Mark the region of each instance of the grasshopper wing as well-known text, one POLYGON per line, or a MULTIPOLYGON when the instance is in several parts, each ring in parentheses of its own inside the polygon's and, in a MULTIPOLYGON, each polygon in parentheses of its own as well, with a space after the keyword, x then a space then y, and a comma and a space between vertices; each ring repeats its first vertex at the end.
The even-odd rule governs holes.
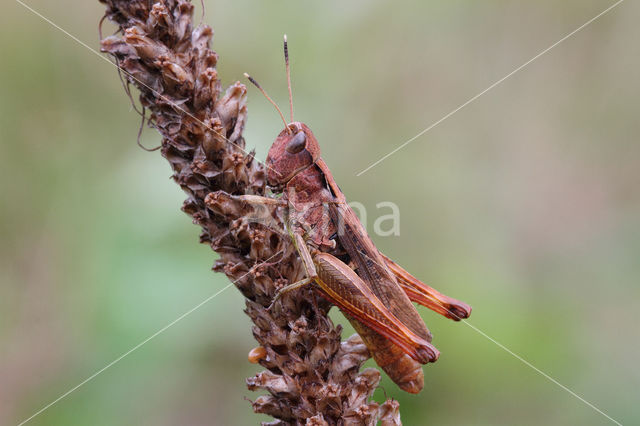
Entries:
POLYGON ((423 364, 437 360, 439 353, 428 340, 416 334, 398 319, 393 314, 354 271, 341 261, 328 253, 318 253, 313 257, 318 276, 316 281, 327 298, 336 305, 346 314, 394 343, 415 360, 423 364))

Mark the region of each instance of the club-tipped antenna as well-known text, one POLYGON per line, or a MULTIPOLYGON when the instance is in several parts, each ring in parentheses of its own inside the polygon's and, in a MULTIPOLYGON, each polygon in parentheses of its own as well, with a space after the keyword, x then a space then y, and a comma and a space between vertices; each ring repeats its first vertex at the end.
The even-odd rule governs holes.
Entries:
POLYGON ((291 77, 288 47, 287 37, 285 33, 284 38, 284 53, 286 69, 287 82, 288 86, 289 99, 290 109, 290 122, 293 122, 293 107, 292 94, 291 77))
POLYGON ((283 122, 288 133, 292 133, 291 129, 290 129, 282 112, 275 102, 271 98, 255 79, 248 74, 249 73, 244 73, 244 76, 259 90, 276 109, 280 116, 283 122))

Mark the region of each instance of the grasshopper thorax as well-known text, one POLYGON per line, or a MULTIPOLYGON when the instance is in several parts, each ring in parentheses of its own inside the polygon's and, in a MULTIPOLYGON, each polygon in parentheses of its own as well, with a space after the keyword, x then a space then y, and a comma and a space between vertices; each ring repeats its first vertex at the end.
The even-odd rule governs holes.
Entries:
POLYGON ((267 180, 269 185, 276 188, 284 186, 297 174, 315 163, 320 156, 320 149, 317 140, 308 126, 300 122, 292 122, 279 134, 269 151, 266 162, 267 170, 267 180))

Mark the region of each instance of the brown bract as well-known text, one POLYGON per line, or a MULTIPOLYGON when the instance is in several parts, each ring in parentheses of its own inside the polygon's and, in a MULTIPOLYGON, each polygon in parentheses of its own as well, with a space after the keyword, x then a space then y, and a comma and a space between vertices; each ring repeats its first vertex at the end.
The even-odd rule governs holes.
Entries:
POLYGON ((230 195, 266 195, 266 170, 252 155, 244 151, 245 142, 242 133, 247 115, 245 85, 235 83, 223 91, 216 68, 218 57, 209 47, 213 32, 207 25, 193 27, 193 5, 187 0, 165 0, 155 3, 145 0, 100 0, 106 7, 106 16, 118 26, 119 32, 102 40, 102 50, 111 56, 122 69, 127 93, 131 84, 140 91, 140 103, 150 112, 147 123, 162 135, 162 154, 171 164, 174 180, 188 194, 182 209, 203 229, 199 241, 210 245, 220 256, 213 269, 225 273, 246 298, 246 312, 253 322, 252 334, 265 352, 255 358, 266 370, 247 380, 248 388, 267 392, 251 403, 255 412, 268 414, 277 419, 271 424, 374 424, 379 420, 384 424, 400 424, 397 402, 388 401, 380 406, 369 399, 380 381, 379 371, 372 369, 358 370, 370 354, 357 335, 340 343, 340 327, 335 327, 326 315, 330 305, 309 289, 287 295, 273 312, 266 309, 277 289, 302 277, 303 271, 295 250, 283 227, 282 218, 276 208, 270 215, 269 225, 250 220, 249 208, 230 195))

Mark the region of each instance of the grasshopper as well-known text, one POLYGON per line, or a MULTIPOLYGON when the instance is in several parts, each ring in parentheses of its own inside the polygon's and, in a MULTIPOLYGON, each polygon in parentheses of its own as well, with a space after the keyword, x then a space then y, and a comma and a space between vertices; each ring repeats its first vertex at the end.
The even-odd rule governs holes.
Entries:
POLYGON ((309 284, 315 285, 322 295, 341 310, 362 338, 375 361, 401 389, 416 394, 423 388, 424 380, 421 365, 438 360, 439 352, 431 343, 432 336, 412 303, 416 302, 444 316, 457 321, 470 316, 471 308, 466 304, 443 295, 414 277, 390 259, 379 252, 335 181, 328 167, 321 157, 318 141, 306 124, 293 121, 293 106, 287 44, 285 35, 285 58, 291 111, 290 122, 286 121, 281 111, 256 81, 245 73, 249 79, 277 109, 285 125, 270 148, 267 158, 267 182, 274 193, 282 193, 282 197, 237 196, 248 203, 283 207, 287 230, 303 263, 306 278, 280 289, 274 298, 272 305, 285 293, 309 284))

